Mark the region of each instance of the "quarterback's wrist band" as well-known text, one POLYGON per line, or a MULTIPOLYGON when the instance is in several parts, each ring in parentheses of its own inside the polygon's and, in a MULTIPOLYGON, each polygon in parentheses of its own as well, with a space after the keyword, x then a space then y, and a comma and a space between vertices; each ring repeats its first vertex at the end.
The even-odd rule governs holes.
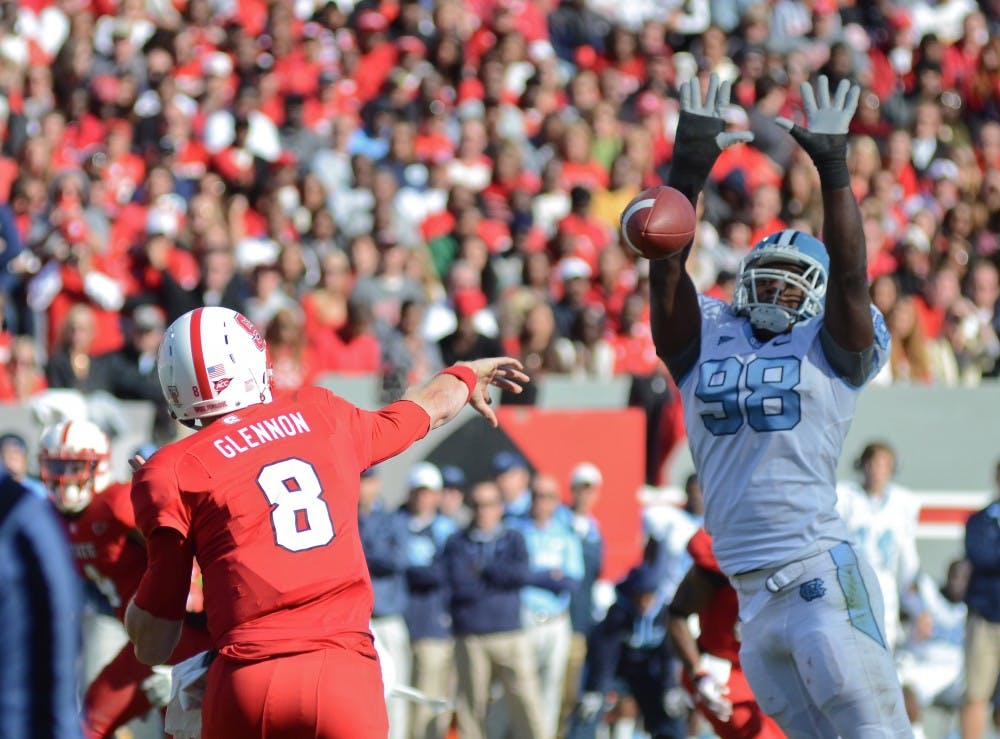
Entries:
POLYGON ((454 365, 439 371, 439 375, 447 374, 455 377, 465 383, 468 389, 468 397, 466 403, 471 398, 478 381, 477 375, 470 367, 461 365, 454 365))

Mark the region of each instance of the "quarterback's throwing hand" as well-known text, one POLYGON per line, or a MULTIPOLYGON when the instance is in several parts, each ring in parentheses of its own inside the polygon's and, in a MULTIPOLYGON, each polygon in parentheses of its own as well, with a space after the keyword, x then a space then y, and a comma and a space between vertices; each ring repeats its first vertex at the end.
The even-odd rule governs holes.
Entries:
POLYGON ((522 384, 531 380, 523 371, 523 364, 512 356, 480 359, 465 363, 461 362, 476 373, 477 383, 469 402, 472 407, 489 421, 493 427, 498 427, 498 421, 491 405, 492 401, 488 389, 491 385, 516 394, 522 393, 522 384))

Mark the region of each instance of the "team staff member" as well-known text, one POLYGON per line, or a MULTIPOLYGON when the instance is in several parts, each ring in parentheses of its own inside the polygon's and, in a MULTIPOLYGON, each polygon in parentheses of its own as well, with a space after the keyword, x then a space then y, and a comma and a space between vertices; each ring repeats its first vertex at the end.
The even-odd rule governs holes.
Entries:
POLYGON ((516 392, 527 378, 516 359, 482 359, 449 368, 376 413, 362 410, 322 388, 306 388, 293 399, 272 403, 266 345, 258 330, 239 312, 211 306, 185 313, 168 328, 157 358, 160 381, 172 415, 199 431, 159 450, 134 475, 132 498, 138 523, 148 540, 149 564, 125 621, 140 660, 156 664, 172 651, 181 627, 189 566, 196 555, 203 572, 208 626, 217 655, 209 669, 202 713, 202 737, 297 735, 359 739, 387 736, 387 724, 379 667, 369 628, 373 596, 357 525, 360 474, 456 416, 468 401, 495 426, 486 386, 491 384, 516 392))
POLYGON ((683 665, 682 682, 698 709, 709 721, 721 739, 779 739, 785 736, 773 720, 766 716, 757 703, 739 664, 738 601, 736 592, 722 573, 711 549, 711 538, 702 527, 689 542, 688 548, 693 564, 678 587, 668 611, 667 630, 676 653, 683 665), (693 614, 698 614, 700 633, 696 641, 687 620, 693 614))

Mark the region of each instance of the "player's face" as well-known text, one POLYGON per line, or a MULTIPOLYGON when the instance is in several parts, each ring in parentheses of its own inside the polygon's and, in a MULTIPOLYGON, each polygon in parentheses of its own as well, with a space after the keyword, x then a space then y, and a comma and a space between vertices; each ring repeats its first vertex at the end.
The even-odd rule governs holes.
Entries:
MULTIPOLYGON (((764 303, 772 303, 783 306, 792 310, 797 310, 801 305, 805 297, 804 291, 799 287, 788 283, 784 280, 779 278, 761 277, 756 280, 756 291, 758 301, 764 303)), ((805 269, 800 265, 776 263, 768 267, 801 275, 805 269)))

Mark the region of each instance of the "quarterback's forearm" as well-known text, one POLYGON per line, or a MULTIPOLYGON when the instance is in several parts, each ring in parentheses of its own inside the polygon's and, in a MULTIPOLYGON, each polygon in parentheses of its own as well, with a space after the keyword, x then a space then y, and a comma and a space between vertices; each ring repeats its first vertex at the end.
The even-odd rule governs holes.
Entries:
POLYGON ((125 627, 129 637, 133 643, 136 657, 140 662, 149 665, 162 664, 168 660, 176 647, 182 631, 183 621, 175 621, 159 618, 140 608, 133 602, 129 603, 125 616, 125 627))
POLYGON ((469 393, 467 385, 456 376, 449 374, 438 374, 422 385, 406 392, 402 399, 413 402, 425 410, 430 419, 430 429, 435 429, 446 423, 457 415, 467 403, 469 393))

